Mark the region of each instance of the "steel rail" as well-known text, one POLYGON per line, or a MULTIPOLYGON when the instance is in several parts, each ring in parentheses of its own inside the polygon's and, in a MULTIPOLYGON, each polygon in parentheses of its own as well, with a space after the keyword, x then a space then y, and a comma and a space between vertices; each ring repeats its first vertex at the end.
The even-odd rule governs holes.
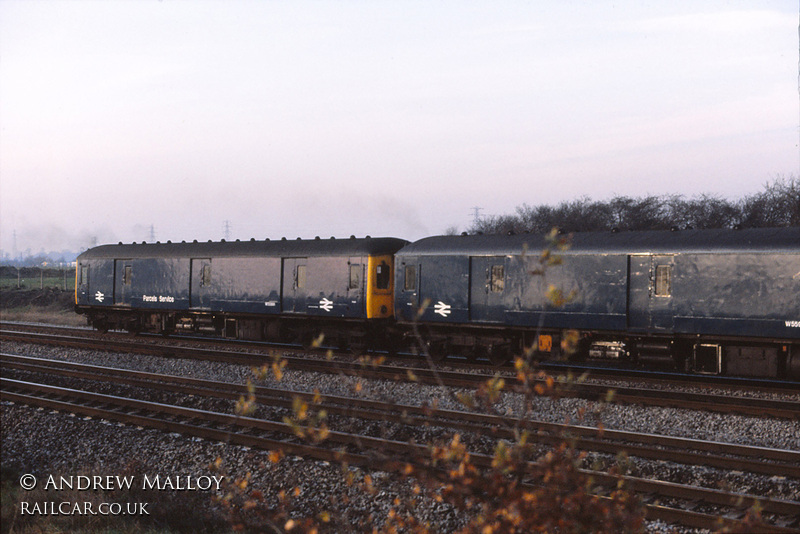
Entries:
MULTIPOLYGON (((800 401, 716 395, 704 393, 673 392, 656 389, 610 386, 575 382, 571 383, 560 383, 559 393, 563 396, 576 397, 594 401, 608 401, 610 389, 614 392, 611 401, 632 404, 641 404, 728 413, 773 417, 800 420, 800 401)), ((272 362, 271 356, 228 351, 167 346, 106 339, 101 340, 69 336, 1 331, 0 338, 94 350, 105 350, 214 361, 256 366, 272 362)), ((347 363, 325 360, 280 356, 292 369, 341 374, 368 378, 409 381, 409 373, 414 375, 416 382, 428 384, 441 384, 451 387, 475 388, 496 376, 485 374, 467 374, 459 372, 382 365, 373 367, 357 363, 347 363)), ((524 393, 524 387, 513 385, 508 389, 524 393)))
MULTIPOLYGON (((289 425, 244 417, 93 393, 2 378, 2 391, 0 395, 4 400, 31 404, 175 432, 258 448, 280 449, 292 454, 374 468, 386 471, 399 471, 416 458, 424 457, 428 450, 425 446, 335 432, 330 433, 329 440, 337 443, 361 446, 369 444, 395 453, 384 458, 302 444, 286 442, 247 434, 249 428, 293 436, 295 431, 289 425), (80 399, 93 405, 77 404, 61 399, 27 395, 13 388, 53 396, 66 396, 72 399, 80 399), (119 408, 168 414, 174 417, 166 420, 134 413, 120 413, 119 408), (191 423, 191 421, 225 425, 238 431, 225 430, 191 423), (409 455, 407 459, 397 459, 397 453, 409 455), (179 422, 175 417, 186 419, 179 422)), ((722 491, 628 477, 616 477, 594 471, 580 470, 602 485, 613 487, 622 481, 634 491, 741 509, 749 507, 758 502, 764 511, 796 518, 800 516, 800 502, 726 493, 722 491)), ((742 525, 740 521, 720 516, 645 504, 648 518, 665 520, 703 528, 716 528, 720 522, 727 525, 742 525)), ((470 457, 476 465, 491 465, 491 456, 471 453, 470 457)), ((773 532, 799 532, 795 528, 772 525, 773 532)))
MULTIPOLYGON (((588 374, 594 379, 622 380, 635 380, 647 384, 678 385, 704 389, 713 388, 722 388, 733 391, 767 393, 780 395, 800 391, 800 380, 771 380, 767 378, 761 378, 692 374, 666 370, 658 372, 626 367, 616 367, 595 363, 590 360, 586 362, 567 362, 543 360, 538 362, 541 369, 561 374, 581 375, 588 374)), ((265 347, 296 350, 300 345, 288 345, 284 343, 272 343, 265 341, 251 341, 218 337, 181 334, 169 335, 170 340, 186 340, 208 344, 235 344, 240 346, 264 349, 265 347)), ((132 334, 122 331, 114 331, 103 334, 90 328, 59 325, 47 325, 0 321, 0 329, 23 328, 38 330, 53 330, 78 334, 89 334, 130 338, 132 334)), ((493 374, 507 369, 492 364, 469 361, 463 358, 455 357, 443 361, 443 365, 450 365, 467 370, 493 374)), ((410 353, 397 353, 391 355, 392 360, 420 362, 420 355, 410 353)), ((141 333, 136 336, 162 340, 163 336, 151 333, 141 333)))
MULTIPOLYGON (((553 444, 568 439, 576 448, 613 454, 623 451, 632 456, 643 458, 745 471, 764 474, 800 478, 800 452, 780 449, 732 444, 651 434, 643 434, 631 432, 561 424, 487 414, 404 405, 325 395, 323 408, 330 414, 383 421, 396 417, 396 422, 408 425, 427 425, 448 427, 480 434, 488 432, 494 437, 514 440, 518 430, 531 431, 530 438, 543 443, 553 444), (714 454, 703 454, 690 451, 701 451, 714 454)), ((131 386, 165 390, 170 392, 230 399, 236 399, 248 392, 244 385, 138 371, 52 360, 1 353, 0 357, 3 367, 91 380, 100 378, 131 386)), ((313 403, 315 395, 307 392, 258 386, 254 388, 257 401, 291 409, 294 397, 313 403)))

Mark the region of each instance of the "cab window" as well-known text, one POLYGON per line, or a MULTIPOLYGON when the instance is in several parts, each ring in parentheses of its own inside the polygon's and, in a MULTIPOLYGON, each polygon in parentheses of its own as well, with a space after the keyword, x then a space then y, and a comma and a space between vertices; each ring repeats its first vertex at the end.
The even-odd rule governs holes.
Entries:
POLYGON ((504 291, 504 265, 493 265, 491 268, 490 284, 490 288, 491 292, 498 293, 504 291))
POLYGON ((406 265, 404 271, 404 291, 411 291, 416 290, 416 265, 406 265))
POLYGON ((390 269, 388 264, 384 261, 382 261, 381 264, 376 266, 375 277, 376 289, 381 290, 389 289, 390 285, 390 269))
POLYGON ((655 296, 671 296, 671 271, 672 267, 669 265, 656 265, 655 282, 655 296))
POLYGON ((298 265, 296 270, 295 283, 295 289, 304 289, 306 286, 306 265, 298 265))
POLYGON ((361 264, 351 264, 350 267, 349 285, 349 289, 356 289, 360 288, 361 284, 360 278, 361 278, 361 264))

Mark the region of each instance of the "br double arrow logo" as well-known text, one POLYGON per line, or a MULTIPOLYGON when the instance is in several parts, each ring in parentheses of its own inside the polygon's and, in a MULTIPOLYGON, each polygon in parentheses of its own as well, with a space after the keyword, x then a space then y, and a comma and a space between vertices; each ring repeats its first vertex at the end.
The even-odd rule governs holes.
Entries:
POLYGON ((451 306, 440 301, 435 304, 434 308, 434 312, 442 316, 443 317, 447 317, 451 312, 451 306))
POLYGON ((323 298, 320 302, 320 308, 326 311, 326 312, 330 312, 332 309, 333 305, 333 301, 328 300, 327 298, 323 298))

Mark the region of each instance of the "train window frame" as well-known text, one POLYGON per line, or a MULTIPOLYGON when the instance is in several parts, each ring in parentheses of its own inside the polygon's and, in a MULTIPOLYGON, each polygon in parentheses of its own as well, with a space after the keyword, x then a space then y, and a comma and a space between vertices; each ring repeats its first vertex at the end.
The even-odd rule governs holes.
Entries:
POLYGON ((89 269, 88 265, 81 265, 80 270, 79 281, 79 285, 88 285, 88 275, 89 269))
POLYGON ((348 286, 350 290, 355 289, 359 289, 361 285, 361 279, 362 269, 361 264, 350 264, 349 271, 349 284, 348 286))
POLYGON ((307 270, 306 265, 301 264, 296 266, 295 273, 295 289, 305 289, 307 284, 307 270))
POLYGON ((654 295, 657 297, 671 297, 672 281, 672 265, 663 264, 655 266, 654 285, 654 295))
POLYGON ((201 272, 201 279, 200 283, 201 287, 207 287, 211 285, 211 265, 207 263, 202 265, 201 272))
POLYGON ((504 292, 505 286, 505 270, 504 265, 491 265, 490 270, 490 275, 489 286, 490 292, 495 293, 500 293, 504 292))
POLYGON ((381 263, 375 266, 375 290, 386 290, 390 289, 391 279, 391 270, 389 266, 386 262, 382 260, 381 263))
POLYGON ((415 291, 417 287, 416 265, 404 265, 404 291, 415 291))
POLYGON ((127 286, 131 286, 132 284, 132 265, 124 265, 123 272, 123 285, 127 286))

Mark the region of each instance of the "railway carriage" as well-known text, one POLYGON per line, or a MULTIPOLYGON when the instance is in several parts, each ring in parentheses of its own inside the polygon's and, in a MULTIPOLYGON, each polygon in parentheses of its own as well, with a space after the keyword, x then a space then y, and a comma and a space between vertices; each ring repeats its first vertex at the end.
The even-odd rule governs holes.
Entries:
POLYGON ((76 310, 87 315, 91 323, 100 329, 123 328, 132 331, 172 332, 177 331, 204 331, 235 338, 307 342, 321 331, 340 332, 336 325, 349 324, 345 341, 354 344, 370 342, 380 332, 377 323, 389 321, 393 315, 393 254, 408 241, 392 238, 371 238, 332 239, 192 243, 122 244, 96 247, 81 254, 77 261, 76 310))
POLYGON ((775 228, 771 229, 579 233, 573 236, 570 249, 562 253, 563 264, 539 272, 539 253, 549 245, 543 237, 530 235, 498 236, 444 236, 427 238, 408 245, 396 253, 395 303, 397 320, 406 326, 416 321, 433 356, 462 353, 503 361, 531 346, 541 358, 559 358, 562 332, 567 329, 579 331, 579 357, 665 364, 695 372, 755 376, 800 376, 800 228, 775 228), (572 298, 555 307, 548 296, 553 287, 572 298))
POLYGON ((565 331, 578 332, 578 357, 602 360, 627 360, 647 366, 663 365, 700 373, 754 376, 800 377, 800 227, 770 229, 575 233, 569 249, 560 253, 562 263, 540 272, 539 254, 550 245, 543 236, 443 236, 426 238, 413 243, 394 238, 349 239, 107 245, 91 249, 78 256, 75 310, 86 315, 95 327, 171 333, 176 331, 207 332, 230 338, 308 343, 322 331, 327 339, 360 351, 369 348, 398 348, 399 334, 409 338, 419 332, 434 358, 459 353, 500 362, 529 349, 542 359, 561 359, 565 331), (554 287, 570 297, 555 306, 550 300, 554 287))

